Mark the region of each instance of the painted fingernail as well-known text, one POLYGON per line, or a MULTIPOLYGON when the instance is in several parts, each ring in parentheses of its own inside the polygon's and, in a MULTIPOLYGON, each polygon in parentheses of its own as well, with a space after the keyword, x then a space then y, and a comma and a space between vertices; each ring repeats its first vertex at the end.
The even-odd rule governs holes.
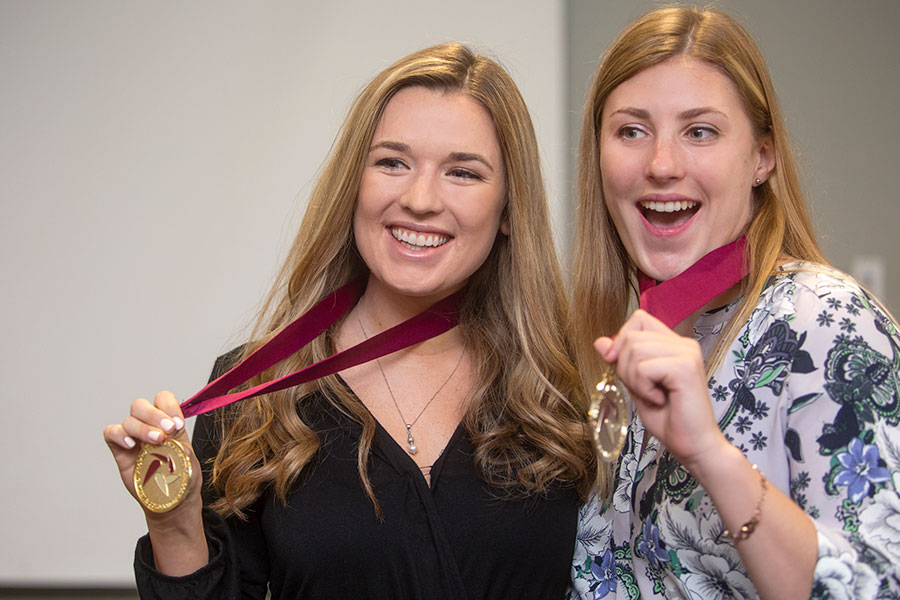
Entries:
POLYGON ((126 436, 123 441, 128 448, 134 448, 136 444, 136 442, 130 437, 126 436))
POLYGON ((162 436, 161 432, 157 431, 152 431, 148 433, 148 437, 154 442, 158 442, 161 438, 162 436))
POLYGON ((160 422, 160 426, 165 432, 170 432, 175 426, 174 422, 171 419, 165 418, 160 422))
POLYGON ((181 430, 184 426, 184 420, 178 417, 174 417, 175 426, 176 430, 181 430))

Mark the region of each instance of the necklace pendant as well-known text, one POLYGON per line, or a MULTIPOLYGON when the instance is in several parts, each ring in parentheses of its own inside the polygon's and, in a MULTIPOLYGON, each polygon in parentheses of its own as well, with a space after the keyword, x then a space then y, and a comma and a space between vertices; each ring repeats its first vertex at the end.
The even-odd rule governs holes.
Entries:
POLYGON ((408 451, 411 455, 415 455, 418 450, 417 446, 415 445, 415 441, 411 433, 411 424, 406 424, 407 431, 408 451))

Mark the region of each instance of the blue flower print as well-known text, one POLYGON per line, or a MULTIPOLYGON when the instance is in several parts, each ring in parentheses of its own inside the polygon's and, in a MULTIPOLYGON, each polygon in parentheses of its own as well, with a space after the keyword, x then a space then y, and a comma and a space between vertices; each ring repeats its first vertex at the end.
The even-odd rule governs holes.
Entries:
POLYGON ((854 333, 856 329, 856 325, 851 319, 847 318, 843 318, 840 323, 840 329, 849 333, 854 333))
POLYGON ((820 326, 826 327, 830 327, 830 326, 834 321, 833 315, 823 310, 816 319, 820 326))
POLYGON ((848 445, 848 452, 840 453, 836 457, 841 466, 834 479, 834 485, 848 485, 848 497, 854 504, 858 504, 868 495, 872 485, 885 482, 891 480, 891 474, 889 470, 878 465, 879 461, 878 447, 874 445, 866 445, 858 438, 853 438, 848 445))
POLYGON ((769 409, 768 405, 761 401, 758 401, 755 406, 749 408, 751 414, 754 418, 759 420, 764 418, 768 415, 769 409))
POLYGON ((597 582, 596 586, 592 590, 594 600, 598 600, 607 596, 611 591, 615 591, 616 587, 616 582, 615 565, 613 553, 611 549, 607 549, 602 557, 594 557, 591 567, 591 571, 593 576, 597 582))
POLYGON ((669 557, 659 538, 659 528, 648 519, 644 521, 643 534, 637 548, 638 552, 647 558, 654 568, 659 568, 661 561, 667 561, 669 557))
POLYGON ((754 450, 759 450, 764 449, 767 445, 767 437, 761 432, 755 432, 751 437, 751 443, 754 450))
POLYGON ((722 385, 717 385, 712 393, 712 397, 717 401, 726 401, 728 394, 728 388, 722 385))
POLYGON ((740 416, 735 423, 735 427, 739 433, 745 433, 752 428, 752 421, 746 416, 740 416))

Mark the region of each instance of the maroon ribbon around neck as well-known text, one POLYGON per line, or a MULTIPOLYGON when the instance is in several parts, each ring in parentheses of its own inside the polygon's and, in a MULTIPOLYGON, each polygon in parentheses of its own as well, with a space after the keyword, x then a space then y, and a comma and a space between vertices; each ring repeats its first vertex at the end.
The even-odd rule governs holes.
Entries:
POLYGON ((709 252, 681 274, 668 280, 658 283, 638 270, 638 279, 640 291, 640 308, 650 313, 670 328, 674 328, 686 318, 740 281, 750 271, 745 256, 746 238, 742 236, 733 242, 709 252))
POLYGON ((211 382, 196 394, 180 405, 185 417, 195 416, 244 399, 293 387, 375 359, 439 335, 453 328, 458 323, 458 309, 464 294, 461 290, 439 301, 423 312, 352 347, 284 377, 232 394, 227 392, 295 353, 321 334, 357 304, 365 289, 367 277, 363 276, 341 287, 324 298, 225 374, 211 382))

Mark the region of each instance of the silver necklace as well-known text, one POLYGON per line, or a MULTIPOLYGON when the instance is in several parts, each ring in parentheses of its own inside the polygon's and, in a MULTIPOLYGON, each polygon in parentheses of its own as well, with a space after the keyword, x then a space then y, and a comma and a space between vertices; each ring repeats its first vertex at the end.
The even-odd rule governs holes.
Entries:
MULTIPOLYGON (((415 455, 418 451, 411 429, 417 422, 424 412, 450 380, 458 369, 465 351, 465 347, 463 347, 455 366, 448 376, 438 388, 412 422, 408 422, 403 416, 384 371, 379 359, 376 359, 376 363, 397 412, 406 428, 408 445, 406 450, 411 455, 415 455)), ((358 323, 365 339, 369 337, 364 327, 360 317, 359 304, 356 304, 356 315, 358 323)))

